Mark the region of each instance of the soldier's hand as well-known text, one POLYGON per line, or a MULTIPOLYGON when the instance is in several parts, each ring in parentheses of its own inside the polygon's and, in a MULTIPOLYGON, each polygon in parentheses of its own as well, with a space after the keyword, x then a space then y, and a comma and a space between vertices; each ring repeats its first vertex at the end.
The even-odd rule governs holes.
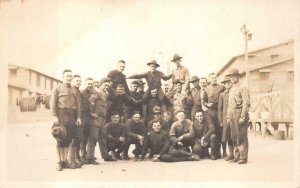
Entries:
POLYGON ((91 113, 91 116, 95 118, 97 118, 99 116, 95 113, 91 113))
POLYGON ((53 121, 54 123, 58 123, 59 121, 57 116, 53 116, 53 121))
POLYGON ((181 141, 183 138, 183 136, 181 136, 176 139, 179 141, 181 141))
POLYGON ((223 127, 223 123, 220 123, 220 127, 223 127))
POLYGON ((125 141, 125 137, 121 137, 119 138, 121 142, 125 141))
POLYGON ((177 142, 178 147, 179 146, 183 146, 183 144, 180 140, 179 142, 177 142))
POLYGON ((213 105, 213 103, 207 103, 207 107, 211 108, 213 105))
POLYGON ((78 118, 76 124, 77 122, 77 126, 81 126, 81 120, 82 119, 78 118))
POLYGON ((227 125, 231 124, 230 123, 230 119, 228 117, 227 119, 227 125))
POLYGON ((243 117, 242 116, 239 120, 239 125, 243 125, 241 124, 245 123, 245 118, 243 117))

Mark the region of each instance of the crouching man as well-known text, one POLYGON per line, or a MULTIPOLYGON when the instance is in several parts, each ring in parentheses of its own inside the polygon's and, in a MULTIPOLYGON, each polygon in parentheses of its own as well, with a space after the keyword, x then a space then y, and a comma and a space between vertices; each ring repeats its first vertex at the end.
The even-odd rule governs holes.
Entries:
POLYGON ((126 128, 124 124, 120 122, 120 114, 117 112, 113 112, 111 116, 111 122, 110 122, 105 125, 107 133, 107 143, 108 151, 111 152, 114 159, 116 158, 116 159, 120 160, 122 159, 120 155, 120 153, 124 151, 126 149, 127 145, 127 143, 125 139, 126 135, 126 128))
POLYGON ((207 118, 204 117, 203 111, 197 111, 195 114, 195 120, 193 126, 194 126, 195 138, 195 142, 193 148, 193 153, 199 156, 202 158, 208 157, 208 148, 211 147, 211 154, 210 158, 213 160, 216 160, 216 150, 217 138, 215 132, 214 126, 211 120, 207 118))
POLYGON ((133 153, 135 157, 134 159, 136 162, 139 158, 139 155, 141 155, 143 142, 144 142, 144 138, 146 133, 146 128, 143 122, 142 120, 141 122, 141 117, 140 112, 136 111, 133 114, 132 118, 127 120, 125 126, 126 124, 127 136, 127 144, 126 148, 124 152, 124 160, 129 159, 128 152, 128 150, 131 144, 135 144, 135 149, 131 152, 133 153))

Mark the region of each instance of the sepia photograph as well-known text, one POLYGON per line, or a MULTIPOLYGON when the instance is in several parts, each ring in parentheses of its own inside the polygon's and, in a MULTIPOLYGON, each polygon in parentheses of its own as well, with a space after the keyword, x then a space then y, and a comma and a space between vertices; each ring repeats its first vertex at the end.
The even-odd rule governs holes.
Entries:
POLYGON ((300 55, 300 0, 157 0, 150 1, 142 0, 0 0, 0 58, 1 74, 0 89, 2 93, 0 100, 0 188, 61 187, 170 187, 174 188, 199 187, 223 187, 238 188, 243 187, 300 188, 300 164, 299 125, 300 91, 299 67, 300 55))

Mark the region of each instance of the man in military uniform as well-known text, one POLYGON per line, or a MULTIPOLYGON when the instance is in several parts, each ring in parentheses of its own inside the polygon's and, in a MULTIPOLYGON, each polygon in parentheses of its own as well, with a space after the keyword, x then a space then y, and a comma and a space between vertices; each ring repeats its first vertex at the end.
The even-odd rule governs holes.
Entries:
POLYGON ((141 122, 141 117, 140 112, 137 111, 133 114, 132 118, 127 120, 125 124, 125 125, 127 129, 127 144, 126 148, 124 152, 124 159, 129 159, 128 154, 128 150, 131 144, 135 144, 135 148, 132 152, 135 156, 135 160, 136 162, 139 158, 139 155, 141 155, 143 142, 144 142, 144 138, 146 133, 146 129, 145 125, 142 120, 141 122))
POLYGON ((142 96, 143 96, 145 92, 144 91, 144 85, 147 83, 143 82, 143 80, 142 79, 138 79, 139 86, 138 91, 142 96))
POLYGON ((154 115, 153 108, 156 106, 160 107, 163 111, 164 112, 166 112, 166 108, 164 104, 162 104, 160 100, 158 98, 157 88, 153 88, 155 89, 151 89, 150 94, 150 98, 144 101, 143 102, 143 114, 145 114, 145 119, 144 121, 146 125, 153 119, 154 119, 154 115))
POLYGON ((174 115, 176 111, 179 110, 183 109, 186 117, 187 119, 191 119, 191 106, 193 101, 192 100, 191 96, 184 93, 182 93, 182 87, 183 83, 179 80, 175 80, 173 84, 175 89, 175 94, 172 96, 171 97, 168 93, 167 97, 169 100, 173 105, 173 113, 174 115))
POLYGON ((110 71, 107 76, 107 78, 110 78, 112 82, 112 88, 115 89, 117 88, 117 85, 121 83, 124 87, 124 90, 127 95, 131 94, 126 81, 126 77, 123 73, 123 72, 125 68, 125 62, 124 60, 120 60, 117 65, 117 69, 115 70, 110 71))
POLYGON ((199 160, 199 156, 196 155, 190 152, 190 147, 193 146, 195 133, 194 132, 193 124, 189 119, 185 119, 185 117, 184 110, 177 110, 175 113, 178 120, 172 124, 170 131, 169 138, 170 136, 171 146, 169 152, 169 154, 175 157, 184 157, 188 158, 192 157, 193 160, 199 160))
POLYGON ((250 102, 249 90, 240 83, 239 79, 241 75, 237 69, 233 67, 226 76, 229 76, 232 83, 233 84, 229 92, 228 105, 228 122, 230 123, 231 135, 233 141, 234 149, 234 159, 229 162, 236 162, 239 164, 243 164, 247 163, 248 159, 248 126, 250 102))
POLYGON ((127 130, 124 124, 120 122, 120 116, 118 112, 113 112, 111 116, 111 122, 110 122, 105 125, 107 132, 107 146, 109 151, 112 152, 113 158, 120 159, 118 160, 122 159, 120 155, 126 148, 128 144, 126 140, 126 134, 127 130))
POLYGON ((147 130, 149 131, 152 130, 152 126, 154 121, 159 121, 160 123, 161 128, 168 133, 170 132, 170 129, 172 124, 169 123, 169 121, 167 121, 163 118, 162 114, 161 109, 159 106, 155 106, 153 109, 154 117, 154 119, 149 122, 147 126, 147 130))
POLYGON ((225 76, 223 81, 221 83, 225 85, 225 91, 221 93, 219 97, 218 112, 218 117, 219 123, 221 127, 222 131, 222 140, 221 138, 222 143, 223 157, 226 161, 233 159, 233 144, 231 138, 230 131, 230 127, 228 123, 227 122, 228 101, 228 95, 232 84, 229 77, 227 76, 225 76), (227 145, 228 142, 229 155, 227 155, 226 149, 227 145))
POLYGON ((195 135, 195 142, 193 146, 193 153, 199 155, 201 159, 202 158, 208 157, 208 148, 211 147, 211 155, 210 157, 212 160, 216 160, 215 151, 216 153, 216 146, 217 138, 215 134, 215 131, 214 126, 211 120, 205 117, 203 111, 199 111, 195 112, 195 120, 193 124, 195 135))
POLYGON ((101 80, 101 86, 99 90, 94 92, 88 99, 89 103, 89 109, 91 120, 91 125, 89 137, 88 142, 88 147, 86 163, 89 164, 95 164, 95 165, 99 164, 96 160, 95 162, 94 154, 96 143, 98 142, 100 150, 101 155, 105 162, 106 161, 114 161, 110 155, 109 155, 106 143, 106 130, 105 126, 108 97, 109 94, 108 91, 110 79, 106 78, 105 78, 101 80))
MULTIPOLYGON (((82 116, 81 118, 81 126, 77 126, 75 129, 75 132, 74 137, 72 140, 73 143, 70 144, 69 151, 70 155, 70 160, 75 160, 76 162, 76 166, 78 167, 83 165, 83 161, 80 160, 80 152, 79 154, 80 148, 80 143, 83 139, 83 131, 84 127, 82 123, 82 116), (75 150, 75 152, 72 151, 75 150), (72 155, 75 154, 75 156, 72 155), (71 147, 74 146, 76 147, 71 147)), ((80 89, 81 83, 81 76, 79 75, 74 75, 72 79, 71 85, 76 89, 80 98, 80 102, 81 110, 82 112, 82 97, 79 87, 80 89)))
MULTIPOLYGON (((78 93, 76 89, 71 86, 72 74, 72 70, 63 70, 63 83, 56 86, 53 90, 51 95, 50 104, 52 114, 54 119, 54 123, 58 123, 62 124, 65 128, 67 132, 67 137, 64 142, 58 142, 57 147, 58 155, 60 159, 58 165, 57 170, 61 171, 64 168, 68 167, 67 161, 68 149, 71 142, 74 137, 75 131, 75 126, 81 126, 81 121, 80 98, 78 93)), ((76 161, 72 160, 69 165, 70 168, 76 168, 76 161)), ((71 147, 75 147, 73 144, 71 147)), ((72 154, 73 156, 76 154, 72 154)))
POLYGON ((191 91, 191 96, 193 103, 191 115, 192 120, 194 121, 195 117, 195 112, 198 111, 202 110, 202 100, 203 92, 204 92, 201 88, 199 84, 199 79, 197 75, 191 77, 190 82, 191 83, 193 84, 193 89, 191 91))
MULTIPOLYGON (((108 116, 107 118, 111 117, 112 113, 118 112, 123 123, 125 121, 124 117, 125 107, 127 105, 137 105, 141 104, 142 100, 137 101, 132 97, 130 95, 126 94, 124 88, 124 84, 120 83, 118 83, 116 87, 116 90, 110 90, 109 93, 111 93, 110 97, 107 99, 111 102, 110 103, 108 107, 108 116)), ((109 119, 106 120, 109 121, 109 119)))
POLYGON ((203 98, 203 105, 206 109, 207 108, 206 114, 212 121, 215 127, 215 129, 217 137, 217 149, 216 154, 215 152, 217 158, 221 158, 221 154, 220 150, 221 144, 220 146, 221 138, 221 128, 218 121, 218 105, 220 93, 222 93, 225 89, 225 87, 224 86, 217 83, 216 73, 212 73, 210 74, 209 75, 210 85, 207 86, 204 91, 203 98))
MULTIPOLYGON (((179 81, 183 83, 183 87, 182 92, 185 93, 190 90, 189 85, 190 74, 188 68, 185 67, 181 65, 181 61, 182 57, 177 54, 173 54, 173 59, 171 61, 172 63, 173 61, 176 66, 176 69, 173 70, 170 76, 171 77, 173 82, 176 80, 181 80, 179 81)), ((171 92, 174 88, 173 85, 171 89, 171 92)))
POLYGON ((163 91, 165 94, 169 92, 170 88, 169 84, 167 83, 166 82, 163 86, 163 91))
MULTIPOLYGON (((142 113, 142 105, 141 103, 136 105, 131 104, 127 104, 126 106, 125 113, 125 120, 130 119, 135 111, 140 111, 138 112, 142 113)), ((137 101, 142 100, 142 96, 144 96, 138 92, 139 84, 137 80, 135 80, 131 83, 131 87, 130 96, 137 101)))
POLYGON ((81 103, 82 105, 81 112, 82 130, 82 139, 80 142, 80 161, 84 162, 86 161, 87 147, 88 136, 89 136, 91 124, 90 119, 91 118, 89 110, 89 99, 93 92, 94 91, 93 86, 94 80, 91 78, 86 78, 85 81, 85 87, 81 92, 81 97, 82 101, 81 103))

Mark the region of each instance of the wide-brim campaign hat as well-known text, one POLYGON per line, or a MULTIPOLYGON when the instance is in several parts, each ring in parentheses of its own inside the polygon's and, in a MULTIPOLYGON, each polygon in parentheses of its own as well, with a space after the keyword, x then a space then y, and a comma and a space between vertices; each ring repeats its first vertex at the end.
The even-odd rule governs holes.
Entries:
POLYGON ((173 85, 177 84, 181 83, 179 84, 184 84, 184 82, 180 81, 182 80, 177 79, 175 81, 174 79, 173 85))
POLYGON ((220 82, 223 84, 227 83, 225 82, 230 82, 230 77, 226 75, 225 77, 224 75, 224 79, 220 82))
POLYGON ((195 75, 193 76, 192 76, 189 82, 191 83, 195 81, 198 81, 199 79, 199 77, 195 75))
POLYGON ((146 84, 145 81, 144 83, 142 79, 139 79, 138 81, 139 85, 143 85, 146 84))
POLYGON ((182 58, 182 57, 177 54, 174 54, 173 57, 174 58, 170 61, 173 62, 174 62, 182 58))
POLYGON ((243 72, 240 73, 237 68, 233 68, 229 70, 228 74, 225 75, 230 77, 231 76, 242 76, 246 74, 247 73, 243 72))
POLYGON ((67 132, 65 127, 64 126, 64 125, 58 123, 54 123, 52 127, 52 128, 51 132, 53 136, 56 140, 60 142, 65 140, 67 137, 67 132))
POLYGON ((154 65, 157 67, 161 67, 160 66, 157 62, 156 60, 153 60, 147 63, 148 67, 149 66, 153 64, 154 65))
POLYGON ((134 80, 134 82, 133 80, 131 84, 134 84, 139 86, 140 84, 138 80, 134 80))

